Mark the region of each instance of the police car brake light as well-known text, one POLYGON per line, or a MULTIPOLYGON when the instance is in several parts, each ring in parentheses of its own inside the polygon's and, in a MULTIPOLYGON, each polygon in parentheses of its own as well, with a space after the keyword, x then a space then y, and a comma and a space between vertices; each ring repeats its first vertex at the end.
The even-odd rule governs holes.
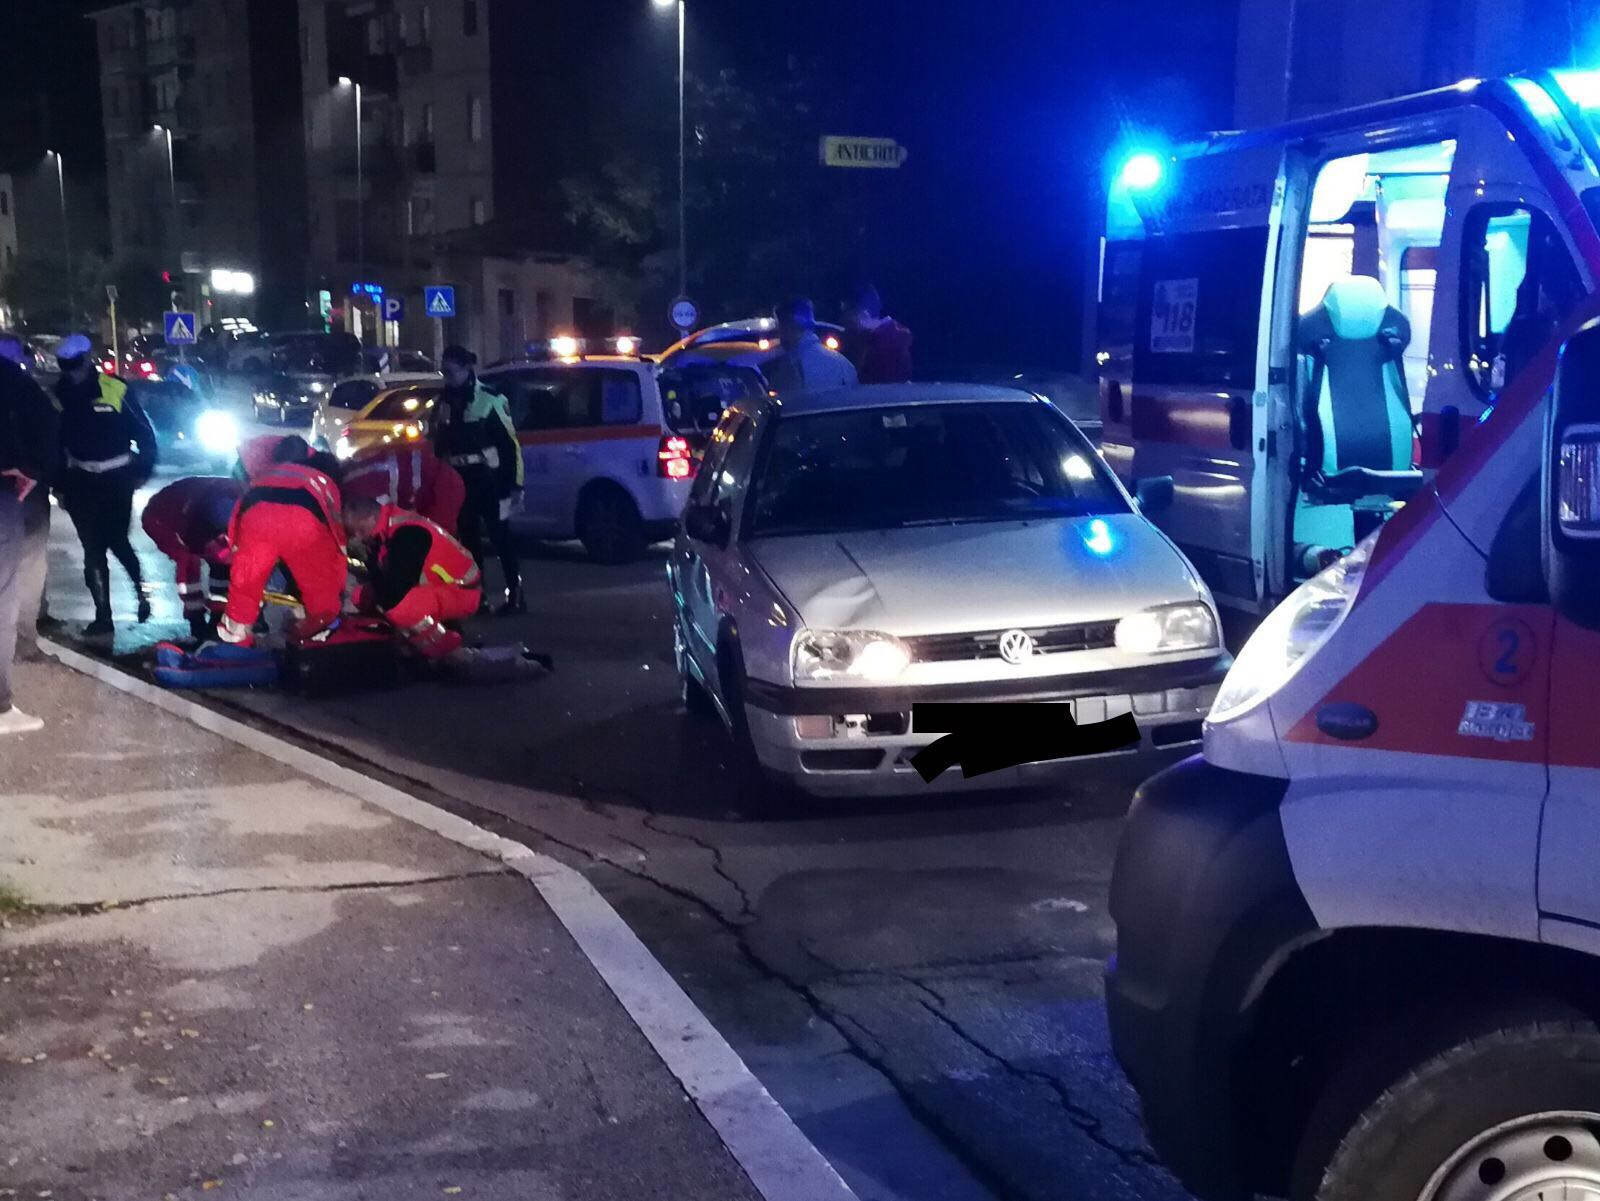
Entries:
POLYGON ((678 435, 666 434, 661 439, 658 454, 658 473, 663 479, 684 480, 693 478, 696 466, 692 449, 687 438, 678 435))

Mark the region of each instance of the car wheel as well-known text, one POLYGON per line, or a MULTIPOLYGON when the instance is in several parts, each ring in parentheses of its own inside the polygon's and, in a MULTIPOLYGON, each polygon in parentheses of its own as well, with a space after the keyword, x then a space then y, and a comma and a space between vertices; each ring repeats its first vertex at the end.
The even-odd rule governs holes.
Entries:
POLYGON ((576 524, 579 537, 591 557, 601 563, 619 564, 636 560, 643 552, 646 545, 643 521, 631 497, 615 486, 597 486, 591 488, 580 503, 576 524))
MULTIPOLYGON (((1511 1198, 1600 1197, 1600 1031, 1591 1020, 1525 1020, 1487 1030, 1421 1062, 1392 1082, 1347 1125, 1330 1156, 1318 1151, 1330 1142, 1308 1137, 1295 1170, 1295 1201, 1507 1201, 1511 1198)), ((1313 1114, 1312 1131, 1325 1114, 1313 1114)))
POLYGON ((674 622, 674 653, 680 684, 680 698, 690 717, 705 718, 717 716, 717 710, 706 688, 694 675, 680 621, 674 622))
POLYGON ((797 789, 784 778, 761 764, 748 723, 744 697, 746 676, 742 654, 735 639, 724 638, 718 657, 718 683, 727 716, 727 724, 731 745, 730 768, 733 775, 740 807, 746 816, 757 818, 775 818, 787 816, 793 812, 797 798, 797 789))

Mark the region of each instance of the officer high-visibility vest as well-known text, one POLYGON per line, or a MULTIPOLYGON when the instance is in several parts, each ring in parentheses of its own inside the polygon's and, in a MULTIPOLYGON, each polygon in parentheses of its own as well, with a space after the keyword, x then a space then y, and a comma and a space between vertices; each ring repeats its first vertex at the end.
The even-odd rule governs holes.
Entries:
POLYGON ((380 511, 376 532, 379 544, 378 561, 380 569, 384 566, 389 539, 402 528, 421 527, 431 536, 431 542, 417 586, 428 585, 474 588, 480 585, 480 571, 469 551, 455 538, 436 523, 416 513, 386 504, 380 511))
POLYGON ((128 385, 118 377, 103 374, 97 376, 97 391, 92 401, 85 403, 68 398, 61 398, 62 440, 69 466, 90 469, 124 465, 131 461, 130 446, 136 439, 137 431, 125 404, 128 393, 128 385))
MULTIPOLYGON (((505 397, 488 389, 481 381, 475 381, 472 397, 467 403, 459 425, 445 420, 444 414, 440 415, 439 449, 441 454, 456 467, 464 468, 480 462, 493 470, 498 470, 500 462, 500 442, 489 423, 497 420, 504 428, 513 446, 517 445, 516 432, 505 397)), ((519 447, 515 455, 514 486, 519 490, 524 486, 524 466, 519 447)))

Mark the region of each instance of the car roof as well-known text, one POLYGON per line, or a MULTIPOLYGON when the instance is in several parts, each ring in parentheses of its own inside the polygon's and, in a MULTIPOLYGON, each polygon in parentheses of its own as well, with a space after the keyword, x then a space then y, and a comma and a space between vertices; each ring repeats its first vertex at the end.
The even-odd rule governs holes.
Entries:
POLYGON ((885 407, 963 403, 1041 403, 1034 394, 1018 389, 978 384, 910 382, 889 384, 862 385, 823 391, 795 393, 775 400, 776 407, 784 416, 885 407))
POLYGON ((531 368, 612 368, 645 366, 641 359, 635 356, 599 355, 584 355, 572 357, 522 357, 493 363, 481 369, 478 374, 483 377, 492 377, 510 370, 525 370, 531 368))

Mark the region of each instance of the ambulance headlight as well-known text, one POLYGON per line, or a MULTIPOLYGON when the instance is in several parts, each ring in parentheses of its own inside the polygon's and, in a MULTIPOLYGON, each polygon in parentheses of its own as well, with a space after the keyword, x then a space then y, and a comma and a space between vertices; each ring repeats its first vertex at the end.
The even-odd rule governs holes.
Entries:
POLYGON ((1345 557, 1303 584, 1263 621, 1240 652, 1220 689, 1207 720, 1215 724, 1237 717, 1280 689, 1331 637, 1343 621, 1357 592, 1377 537, 1376 531, 1345 557))
POLYGON ((1150 608, 1121 619, 1115 627, 1114 640, 1118 649, 1143 654, 1198 650, 1216 646, 1218 642, 1217 624, 1209 607, 1202 602, 1184 602, 1150 608))
POLYGON ((200 414, 195 425, 195 438, 206 453, 217 456, 231 456, 237 452, 239 441, 238 426, 233 416, 223 411, 208 409, 200 414))

